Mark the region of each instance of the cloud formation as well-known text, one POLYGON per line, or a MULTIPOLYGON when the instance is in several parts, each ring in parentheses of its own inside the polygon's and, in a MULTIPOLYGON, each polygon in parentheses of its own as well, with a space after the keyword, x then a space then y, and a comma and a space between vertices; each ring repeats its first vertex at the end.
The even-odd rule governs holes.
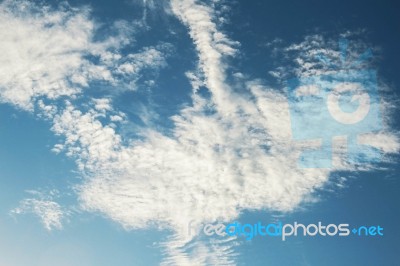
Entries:
POLYGON ((14 1, 3 1, 0 6, 0 34, 2 38, 0 49, 5 52, 0 56, 0 92, 2 101, 7 101, 15 104, 24 109, 32 109, 33 98, 44 95, 53 99, 63 95, 70 97, 79 91, 73 84, 77 81, 74 76, 87 62, 83 57, 89 45, 94 23, 87 19, 87 10, 78 11, 69 9, 56 12, 43 11, 38 7, 28 2, 14 1))
POLYGON ((165 66, 164 56, 171 47, 167 44, 160 44, 153 47, 146 47, 137 53, 122 55, 117 50, 133 43, 132 32, 135 25, 128 25, 128 22, 118 21, 109 27, 114 30, 111 35, 98 41, 93 41, 98 27, 90 17, 90 10, 87 6, 77 9, 65 5, 55 9, 48 6, 36 5, 31 2, 8 0, 0 3, 0 35, 2 39, 0 49, 7 52, 0 54, 0 93, 1 101, 12 103, 23 109, 32 110, 37 99, 43 96, 53 100, 62 96, 71 98, 80 93, 94 81, 101 81, 134 90, 136 86, 134 81, 138 79, 142 69, 155 70, 165 66))
POLYGON ((53 191, 45 194, 41 192, 35 191, 29 191, 30 194, 32 194, 33 198, 27 198, 21 201, 18 207, 12 210, 11 213, 13 215, 18 215, 32 213, 38 216, 44 227, 49 231, 51 231, 55 229, 59 230, 63 228, 63 220, 69 215, 68 211, 63 209, 57 202, 53 201, 53 196, 59 192, 53 191))
MULTIPOLYGON (((234 242, 225 243, 226 247, 204 245, 200 240, 191 244, 194 238, 186 234, 189 221, 200 223, 235 220, 245 210, 264 210, 291 211, 311 198, 313 192, 327 183, 331 172, 337 170, 357 170, 350 164, 342 162, 340 146, 335 154, 337 164, 332 169, 301 169, 297 164, 300 152, 316 143, 296 143, 292 139, 289 109, 286 95, 280 90, 268 87, 260 80, 246 80, 243 75, 237 75, 239 85, 246 89, 239 93, 227 80, 229 67, 226 59, 235 55, 240 44, 229 39, 218 27, 214 9, 193 0, 171 0, 171 11, 187 28, 198 53, 199 62, 197 71, 187 73, 193 85, 192 105, 182 109, 179 114, 171 118, 175 126, 171 135, 165 135, 150 128, 142 128, 140 134, 146 138, 130 140, 127 145, 115 128, 127 118, 113 104, 112 99, 104 98, 94 99, 83 109, 74 101, 94 80, 101 80, 115 86, 122 80, 135 80, 142 69, 157 69, 166 66, 162 47, 158 46, 144 48, 134 54, 122 55, 115 48, 130 44, 126 33, 97 42, 93 40, 96 28, 87 9, 79 10, 67 8, 61 10, 41 9, 31 3, 7 1, 0 5, 0 22, 0 34, 6 37, 0 48, 9 52, 0 56, 0 99, 28 110, 34 107, 53 123, 52 131, 66 141, 53 149, 75 158, 84 179, 78 186, 78 195, 82 209, 102 213, 128 229, 155 227, 172 230, 175 238, 167 243, 168 264, 232 264, 230 249, 234 242), (206 98, 198 90, 205 86, 212 96, 206 98), (88 55, 95 56, 100 63, 95 63, 88 59, 88 55), (190 256, 186 253, 191 247, 198 256, 190 256), (61 103, 52 101, 62 96, 66 100, 61 103), (10 32, 7 23, 16 29, 10 32), (20 45, 13 44, 16 39, 20 45)), ((21 205, 34 210, 47 220, 45 225, 50 228, 59 226, 60 207, 49 201, 29 200, 21 205)), ((364 137, 365 141, 374 140, 374 145, 389 153, 398 151, 398 139, 392 134, 382 132, 372 137, 364 137)), ((308 72, 310 68, 304 58, 299 63, 299 74, 308 72)), ((288 47, 288 50, 305 49, 304 45, 288 47)), ((325 55, 334 55, 329 50, 325 55)))

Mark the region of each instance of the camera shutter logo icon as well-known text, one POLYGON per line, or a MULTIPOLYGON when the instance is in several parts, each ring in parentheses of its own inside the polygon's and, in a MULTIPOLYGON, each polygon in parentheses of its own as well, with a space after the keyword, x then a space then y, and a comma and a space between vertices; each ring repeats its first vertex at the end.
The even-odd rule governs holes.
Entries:
MULTIPOLYGON (((298 161, 300 168, 332 168, 332 138, 344 135, 347 139, 347 161, 352 163, 378 162, 381 155, 379 151, 371 146, 357 144, 357 135, 381 130, 380 109, 380 101, 377 86, 376 71, 369 69, 352 69, 361 63, 357 62, 349 66, 343 67, 339 70, 332 71, 325 75, 297 78, 288 81, 288 98, 290 111, 292 138, 297 141, 314 140, 320 141, 321 145, 317 148, 304 149, 298 161)), ((368 51, 360 57, 361 61, 372 54, 368 51)), ((342 49, 346 49, 347 45, 341 44, 342 49)), ((345 60, 345 56, 342 56, 342 64, 345 60)), ((342 54, 346 53, 342 50, 342 54)))

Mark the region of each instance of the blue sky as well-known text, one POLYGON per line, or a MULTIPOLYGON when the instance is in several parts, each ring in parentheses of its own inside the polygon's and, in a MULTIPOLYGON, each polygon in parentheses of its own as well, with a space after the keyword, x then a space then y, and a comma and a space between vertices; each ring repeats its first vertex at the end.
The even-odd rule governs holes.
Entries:
POLYGON ((393 1, 266 1, 182 0, 160 1, 155 0, 38 2, 7 0, 0 3, 0 200, 0 265, 14 266, 117 265, 397 265, 399 258, 399 163, 398 90, 400 83, 398 72, 400 31, 397 7, 393 1), (384 228, 384 236, 293 236, 284 241, 275 237, 256 237, 248 241, 242 236, 207 236, 201 230, 205 224, 230 223, 235 221, 245 224, 266 223, 349 224, 351 230, 360 226, 380 226, 384 228), (300 133, 292 124, 295 120, 305 126, 300 133), (354 64, 366 51, 373 56, 354 64), (376 73, 376 80, 364 74, 366 69, 376 73), (190 225, 200 229, 196 234, 188 234, 190 225), (296 88, 291 88, 289 80, 295 80, 296 88), (348 135, 336 135, 342 128, 348 135), (380 123, 376 130, 375 113, 380 123))

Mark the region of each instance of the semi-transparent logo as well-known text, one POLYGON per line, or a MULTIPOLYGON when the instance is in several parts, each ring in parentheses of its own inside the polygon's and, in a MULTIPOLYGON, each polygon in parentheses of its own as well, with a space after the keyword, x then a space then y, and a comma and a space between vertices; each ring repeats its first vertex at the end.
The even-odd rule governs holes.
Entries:
POLYGON ((339 136, 347 138, 347 162, 354 163, 377 162, 380 157, 380 152, 371 146, 358 144, 356 137, 360 134, 375 132, 381 130, 380 107, 380 101, 378 93, 376 71, 372 69, 365 69, 363 63, 373 54, 368 50, 352 63, 346 57, 347 41, 340 41, 341 53, 340 66, 330 65, 332 70, 322 75, 295 78, 288 81, 288 97, 291 120, 292 138, 297 141, 316 140, 321 144, 316 148, 305 149, 299 159, 299 167, 304 168, 332 168, 332 139, 339 136))
POLYGON ((198 235, 203 234, 210 237, 212 236, 225 237, 243 237, 247 240, 251 240, 256 237, 277 237, 284 241, 291 237, 303 236, 306 237, 336 237, 346 237, 350 236, 367 237, 382 237, 384 234, 384 228, 379 225, 365 226, 351 226, 347 223, 335 224, 336 223, 325 224, 321 222, 306 224, 296 222, 292 223, 285 223, 280 222, 272 223, 265 223, 260 221, 256 223, 245 223, 233 222, 228 224, 220 223, 201 224, 196 226, 196 222, 192 221, 188 224, 188 235, 198 235))

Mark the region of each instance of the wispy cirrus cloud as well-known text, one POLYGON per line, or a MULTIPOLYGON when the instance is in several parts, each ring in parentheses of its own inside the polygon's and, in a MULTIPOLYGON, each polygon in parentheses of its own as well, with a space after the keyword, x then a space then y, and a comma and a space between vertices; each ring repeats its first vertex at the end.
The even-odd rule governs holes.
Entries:
POLYGON ((69 212, 61 207, 59 203, 55 202, 54 199, 58 193, 58 191, 54 190, 47 193, 45 193, 38 191, 28 191, 32 197, 22 200, 17 208, 11 210, 10 215, 17 215, 28 214, 30 213, 38 216, 43 225, 48 231, 57 230, 61 230, 63 227, 63 223, 69 214, 69 212))
POLYGON ((121 55, 118 50, 135 42, 132 33, 136 26, 123 21, 118 21, 109 27, 114 30, 110 35, 98 41, 94 41, 98 27, 91 18, 89 7, 73 8, 67 5, 61 6, 57 9, 41 5, 36 5, 28 1, 19 1, 7 0, 0 3, 0 34, 2 38, 0 49, 7 52, 0 55, 0 90, 1 100, 15 104, 24 109, 33 109, 36 98, 45 97, 53 100, 62 96, 73 97, 80 93, 94 81, 101 81, 120 86, 133 90, 136 88, 134 81, 138 79, 142 69, 155 70, 165 66, 164 56, 169 52, 169 45, 164 43, 151 47, 146 47, 137 53, 121 55), (97 63, 94 63, 93 58, 97 59, 97 63))
MULTIPOLYGON (((291 211, 311 198, 314 191, 326 184, 331 172, 337 170, 354 171, 354 167, 348 164, 339 164, 333 169, 303 169, 296 166, 303 147, 292 140, 289 109, 286 95, 283 91, 266 86, 262 80, 247 80, 244 75, 237 75, 237 84, 228 83, 229 66, 226 59, 238 53, 239 43, 233 41, 219 28, 216 13, 210 6, 193 0, 171 0, 171 11, 187 27, 198 54, 198 70, 186 72, 193 85, 192 95, 193 103, 171 118, 175 126, 169 136, 150 128, 142 128, 140 134, 144 139, 125 140, 117 131, 118 123, 127 119, 108 98, 93 99, 84 109, 73 101, 95 80, 102 80, 117 88, 120 79, 136 80, 140 71, 147 68, 158 69, 166 65, 164 49, 158 46, 144 48, 134 54, 120 54, 115 47, 130 44, 129 38, 125 34, 96 43, 92 38, 96 27, 89 14, 89 9, 79 10, 74 9, 37 11, 37 6, 26 2, 27 11, 12 8, 12 2, 8 1, 1 5, 1 19, 10 21, 22 29, 12 33, 3 28, 10 44, 2 49, 12 51, 1 56, 0 62, 11 62, 20 55, 23 63, 0 68, 2 76, 14 75, 16 82, 9 79, 0 82, 2 100, 27 109, 35 106, 53 123, 52 131, 64 139, 64 143, 57 145, 55 151, 65 151, 67 155, 75 158, 84 180, 76 188, 82 209, 104 214, 128 229, 156 227, 172 230, 175 234, 166 244, 167 264, 234 264, 235 252, 230 251, 235 242, 217 243, 204 242, 186 233, 190 220, 199 223, 234 220, 245 210, 266 210, 291 211), (198 91, 201 87, 206 88, 211 96, 206 98, 198 91), (16 37, 24 44, 15 48, 11 44, 16 37), (68 100, 57 104, 51 100, 61 96, 68 100), (86 55, 97 56, 99 63, 90 62, 86 55), (29 31, 37 32, 38 39, 26 37, 29 31), (81 42, 71 44, 76 35, 81 37, 81 42), (62 65, 52 68, 55 61, 63 61, 62 65), (234 89, 239 85, 245 89, 239 93, 234 89), (40 83, 35 83, 36 77, 44 77, 40 83), (48 19, 60 16, 48 25, 48 19), (20 12, 28 12, 23 17, 19 17, 20 12), (88 26, 82 29, 78 28, 80 24, 88 26), (42 65, 37 71, 33 71, 37 65, 42 65), (49 45, 44 50, 40 44, 49 45), (65 40, 61 46, 59 39, 65 40)), ((398 151, 398 140, 392 135, 382 138, 374 135, 375 144, 390 153, 398 151), (389 138, 392 142, 389 147, 385 145, 389 138)), ((46 206, 57 214, 57 206, 47 202, 28 201, 29 206, 46 206)), ((297 69, 303 74, 310 70, 307 60, 302 58, 297 69)), ((309 49, 304 44, 287 49, 309 49)), ((332 51, 324 50, 326 56, 337 56, 332 51)))
MULTIPOLYGON (((40 96, 46 96, 53 99, 62 95, 71 96, 80 91, 73 85, 74 75, 87 63, 83 57, 88 48, 94 25, 88 18, 87 10, 78 11, 70 9, 51 12, 43 10, 29 2, 15 1, 3 1, 0 6, 0 33, 2 40, 0 47, 1 51, 7 51, 0 56, 0 72, 1 86, 0 92, 2 101, 7 101, 15 104, 24 109, 33 109, 33 98, 40 96)), ((103 73, 105 77, 109 73, 103 73)), ((99 70, 98 75, 102 75, 99 70)))

